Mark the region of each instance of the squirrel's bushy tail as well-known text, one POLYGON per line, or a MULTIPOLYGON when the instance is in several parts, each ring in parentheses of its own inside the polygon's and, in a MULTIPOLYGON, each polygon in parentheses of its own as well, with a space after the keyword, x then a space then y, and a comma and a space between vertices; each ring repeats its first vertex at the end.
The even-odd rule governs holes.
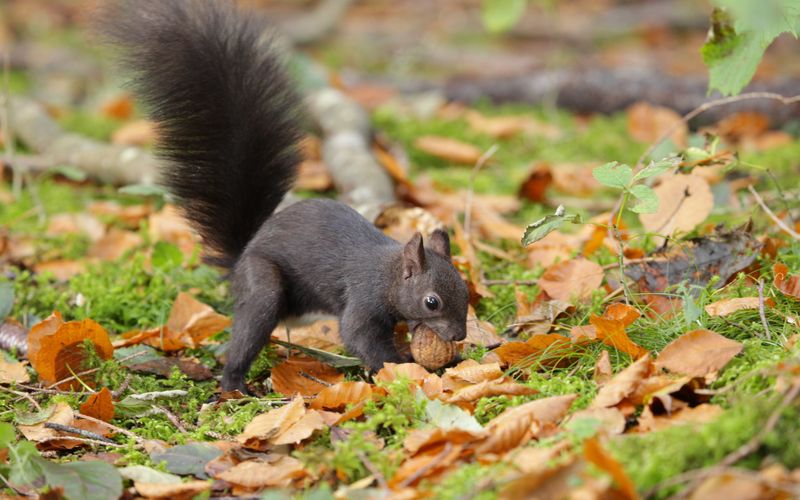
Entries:
POLYGON ((107 0, 96 18, 97 29, 111 43, 120 48, 125 66, 133 72, 133 89, 158 127, 158 152, 165 163, 162 171, 163 181, 171 193, 176 196, 186 216, 213 252, 212 261, 231 267, 261 224, 270 216, 292 185, 299 160, 297 149, 299 127, 296 116, 300 101, 275 49, 270 46, 265 25, 255 14, 239 11, 231 2, 216 0, 107 0))

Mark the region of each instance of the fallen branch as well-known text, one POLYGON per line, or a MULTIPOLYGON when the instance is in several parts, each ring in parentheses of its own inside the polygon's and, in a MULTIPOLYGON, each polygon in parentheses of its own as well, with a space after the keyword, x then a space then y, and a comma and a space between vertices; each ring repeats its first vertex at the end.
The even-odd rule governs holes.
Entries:
POLYGON ((56 430, 60 432, 64 432, 84 437, 91 440, 100 441, 104 443, 118 444, 111 440, 93 432, 67 425, 50 422, 45 422, 43 427, 50 429, 56 430))
POLYGON ((800 234, 793 230, 772 212, 758 193, 752 186, 748 185, 748 189, 764 212, 785 232, 791 236, 796 240, 800 240, 800 234))

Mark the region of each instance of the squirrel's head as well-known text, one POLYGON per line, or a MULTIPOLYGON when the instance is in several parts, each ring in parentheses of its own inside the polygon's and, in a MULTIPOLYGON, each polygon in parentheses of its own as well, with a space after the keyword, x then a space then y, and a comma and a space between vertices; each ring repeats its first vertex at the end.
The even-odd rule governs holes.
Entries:
POLYGON ((434 230, 428 242, 428 248, 424 247, 421 233, 416 233, 403 248, 401 261, 402 265, 401 280, 395 293, 396 307, 401 317, 409 322, 410 329, 416 323, 424 323, 436 332, 442 340, 451 341, 463 340, 466 336, 466 320, 468 305, 468 288, 451 262, 450 253, 450 242, 447 233, 441 230, 434 230))

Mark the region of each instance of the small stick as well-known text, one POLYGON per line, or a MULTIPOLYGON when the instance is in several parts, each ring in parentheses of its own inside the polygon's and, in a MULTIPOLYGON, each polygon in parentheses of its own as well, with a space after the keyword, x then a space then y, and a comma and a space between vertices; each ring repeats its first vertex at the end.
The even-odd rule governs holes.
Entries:
POLYGON ((798 233, 792 229, 773 213, 769 207, 765 203, 759 194, 754 190, 752 186, 748 185, 748 189, 754 197, 756 201, 768 216, 785 232, 791 236, 796 240, 800 240, 800 233, 798 233))
POLYGON ((765 312, 764 287, 763 279, 759 279, 758 284, 759 309, 759 313, 761 321, 765 331, 766 338, 771 341, 771 334, 766 317, 765 312))
POLYGON ((153 401, 160 398, 171 398, 185 396, 189 393, 185 390, 165 390, 167 391, 147 392, 148 393, 134 394, 130 395, 129 397, 136 400, 147 401, 153 401))
POLYGON ((159 406, 155 406, 147 413, 159 413, 165 415, 167 418, 181 433, 186 434, 187 432, 186 428, 180 419, 173 413, 167 409, 159 406))
POLYGON ((7 392, 21 397, 28 400, 34 407, 37 411, 41 412, 42 410, 41 406, 35 400, 32 396, 24 392, 14 390, 1 386, 0 385, 0 389, 7 392))
POLYGON ((109 429, 115 432, 122 434, 131 438, 135 440, 138 444, 142 444, 144 441, 143 439, 132 432, 123 428, 114 425, 104 421, 78 412, 74 412, 72 416, 79 418, 104 426, 109 429))
POLYGON ((304 377, 317 383, 327 387, 330 387, 334 385, 328 382, 318 378, 311 374, 307 373, 303 371, 299 371, 299 374, 304 377))
POLYGON ((464 218, 464 233, 467 240, 471 240, 471 216, 474 191, 474 180, 478 173, 499 148, 496 144, 492 144, 487 151, 482 154, 476 162, 471 172, 468 189, 466 195, 464 218))
POLYGON ((86 430, 67 425, 50 422, 45 422, 43 427, 63 432, 65 432, 78 435, 86 438, 107 443, 112 443, 116 444, 115 442, 99 434, 86 430))
POLYGON ((128 388, 130 383, 132 379, 132 374, 128 373, 120 386, 116 390, 112 391, 112 398, 116 399, 128 388))
POLYGON ((356 453, 359 458, 365 466, 376 479, 380 487, 385 490, 389 490, 389 486, 385 478, 381 472, 368 458, 362 451, 358 450, 356 453))

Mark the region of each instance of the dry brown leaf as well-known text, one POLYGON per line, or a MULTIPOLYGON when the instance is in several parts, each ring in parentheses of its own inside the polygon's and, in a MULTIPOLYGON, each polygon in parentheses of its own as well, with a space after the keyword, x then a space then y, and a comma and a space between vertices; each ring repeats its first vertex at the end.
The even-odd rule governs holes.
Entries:
POLYGON ((743 347, 741 343, 727 338, 712 331, 703 329, 699 329, 685 333, 665 347, 660 353, 655 361, 656 366, 673 372, 695 377, 702 377, 719 370, 741 351, 743 347))
POLYGON ((557 366, 568 361, 569 356, 572 352, 573 346, 569 339, 559 334, 539 334, 531 336, 526 342, 508 342, 493 350, 505 366, 528 367, 535 363, 539 363, 544 366, 557 366))
POLYGON ((113 132, 111 136, 111 143, 117 145, 140 146, 147 146, 153 144, 157 137, 157 131, 154 122, 144 119, 140 119, 125 124, 113 132))
POLYGON ((757 500, 790 498, 794 496, 788 491, 779 492, 772 489, 767 482, 762 482, 756 477, 746 476, 729 473, 722 473, 713 475, 705 479, 691 494, 688 498, 692 500, 720 499, 735 500, 757 500))
POLYGON ((594 331, 589 331, 583 330, 575 333, 580 333, 584 334, 588 337, 593 335, 605 344, 615 348, 630 355, 632 358, 637 359, 647 353, 648 351, 630 340, 625 330, 640 314, 636 309, 626 304, 616 303, 609 306, 602 316, 590 315, 590 324, 594 327, 594 331))
POLYGON ((314 410, 306 410, 302 396, 297 396, 289 404, 256 416, 245 428, 243 432, 237 436, 237 441, 249 449, 265 450, 274 445, 298 443, 312 435, 314 431, 324 428, 325 424, 320 414, 314 410))
POLYGON ((383 367, 377 373, 374 377, 375 382, 391 383, 399 378, 406 378, 412 381, 422 381, 431 374, 425 368, 415 363, 405 363, 401 364, 389 363, 385 363, 383 367))
POLYGON ((44 423, 51 423, 63 425, 72 425, 74 418, 74 414, 72 409, 67 403, 61 402, 57 402, 53 413, 44 421, 30 425, 18 425, 17 428, 22 435, 27 439, 34 442, 38 442, 56 437, 61 436, 61 433, 53 429, 45 427, 44 423))
POLYGON ((773 268, 774 278, 773 285, 785 295, 796 299, 800 299, 800 275, 789 275, 787 265, 780 263, 776 263, 773 268))
POLYGON ((595 365, 594 372, 594 381, 600 386, 604 384, 613 377, 613 372, 610 360, 609 351, 603 350, 600 355, 595 365))
POLYGON ((574 413, 569 418, 569 422, 585 418, 590 418, 600 422, 600 429, 608 435, 616 435, 621 434, 625 431, 626 421, 625 415, 618 409, 613 407, 611 408, 593 408, 581 410, 574 413))
POLYGON ((146 483, 138 481, 134 481, 134 487, 141 496, 150 499, 189 500, 211 489, 212 484, 208 481, 196 480, 177 483, 146 483))
POLYGON ((648 432, 660 430, 674 425, 687 424, 697 425, 709 423, 715 420, 723 413, 723 409, 719 406, 710 404, 702 404, 695 407, 687 407, 667 415, 662 415, 654 416, 649 406, 645 408, 638 420, 639 425, 638 428, 639 432, 648 432))
POLYGON ((645 143, 653 143, 660 139, 669 130, 676 127, 670 136, 673 143, 680 148, 686 148, 688 136, 688 125, 682 122, 681 116, 673 110, 665 107, 653 105, 645 102, 637 102, 627 109, 628 120, 628 131, 635 140, 645 143))
POLYGON ((130 119, 133 114, 134 108, 134 104, 132 98, 129 94, 120 94, 104 102, 101 108, 101 113, 106 117, 122 121, 130 119))
POLYGON ((92 215, 85 213, 68 213, 64 214, 58 214, 51 217, 46 232, 49 235, 84 234, 93 242, 102 238, 106 232, 104 224, 92 215))
POLYGON ((271 378, 274 390, 287 396, 298 394, 305 396, 314 396, 327 387, 313 379, 321 380, 329 384, 335 384, 344 380, 344 375, 331 366, 309 358, 292 357, 275 366, 271 372, 271 378))
POLYGON ((597 438, 591 437, 584 442, 584 456, 586 460, 607 473, 612 477, 618 487, 627 499, 638 499, 639 497, 633 482, 624 470, 621 464, 602 448, 597 438))
POLYGON ((708 183, 703 177, 693 174, 678 174, 669 176, 664 176, 662 181, 655 189, 659 202, 658 211, 653 214, 640 214, 640 219, 645 230, 649 232, 667 236, 679 231, 684 232, 692 230, 706 219, 711 212, 714 204, 713 195, 708 183))
MULTIPOLYGON (((98 355, 104 359, 110 359, 113 354, 113 349, 106 330, 97 323, 90 319, 79 321, 64 322, 58 312, 54 312, 51 316, 32 327, 28 335, 28 359, 43 381, 51 384, 70 377, 75 373, 82 371, 86 353, 84 347, 85 340, 92 342, 98 355)), ((64 390, 75 389, 82 385, 75 379, 59 384, 59 388, 64 390)), ((90 374, 81 378, 84 382, 90 384, 94 382, 90 374)))
POLYGON ((84 272, 86 268, 86 263, 81 261, 67 260, 52 260, 54 261, 38 262, 32 267, 37 274, 51 274, 56 280, 64 282, 75 276, 84 272))
POLYGON ((390 488, 396 490, 402 486, 416 486, 422 479, 430 478, 450 469, 453 464, 458 460, 464 449, 463 445, 454 445, 448 441, 437 446, 428 447, 424 453, 419 453, 404 462, 388 482, 390 488))
MULTIPOLYGON (((292 326, 290 330, 283 325, 279 325, 272 333, 271 337, 298 345, 329 351, 333 351, 343 346, 343 342, 339 333, 339 324, 337 319, 322 319, 307 325, 297 326, 292 326)), ((279 353, 283 349, 285 348, 279 347, 279 353)))
POLYGON ((191 348, 199 346, 209 337, 227 328, 231 323, 230 318, 215 312, 213 308, 197 300, 188 293, 180 292, 174 301, 166 326, 170 331, 179 332, 186 340, 186 346, 191 348))
POLYGON ((599 164, 595 163, 584 164, 560 163, 552 166, 551 171, 553 178, 553 187, 559 191, 573 196, 586 197, 599 190, 603 186, 593 177, 592 172, 599 164))
POLYGON ((255 491, 269 487, 288 487, 294 480, 304 477, 307 473, 302 463, 297 459, 287 456, 279 456, 276 460, 269 462, 258 460, 253 460, 242 462, 217 475, 216 478, 242 488, 246 491, 255 491))
POLYGON ((444 160, 459 164, 474 165, 482 155, 482 150, 473 145, 449 138, 440 136, 434 136, 430 135, 417 138, 414 144, 416 148, 426 153, 444 160))
POLYGON ((583 259, 573 259, 550 266, 539 279, 539 286, 551 297, 560 301, 569 302, 574 299, 580 301, 590 298, 595 290, 599 289, 604 277, 603 268, 595 262, 583 259))
POLYGON ((549 332, 553 328, 556 318, 573 307, 569 302, 557 300, 544 300, 532 302, 528 299, 527 294, 518 288, 516 288, 515 293, 517 308, 517 316, 513 324, 509 326, 514 328, 514 331, 518 333, 537 334, 544 334, 549 332))
POLYGON ((434 215, 430 212, 420 207, 390 206, 383 210, 375 220, 375 225, 379 228, 388 236, 399 242, 407 242, 416 232, 420 232, 426 238, 430 236, 432 232, 438 229, 445 229, 444 224, 434 215))
POLYGON ((98 419, 109 422, 113 419, 115 411, 111 393, 107 387, 103 387, 100 391, 89 396, 85 402, 80 407, 80 413, 98 419))
POLYGON ((516 382, 508 376, 500 379, 482 381, 476 384, 463 387, 454 391, 453 395, 446 400, 447 403, 453 403, 472 402, 484 397, 504 395, 512 396, 519 395, 530 395, 538 393, 539 391, 531 387, 516 382))
POLYGON ((425 429, 415 429, 411 431, 403 441, 404 448, 413 456, 419 452, 423 452, 432 447, 449 442, 455 444, 466 444, 473 442, 486 436, 486 432, 482 430, 474 431, 457 428, 451 428, 447 429, 437 427, 425 429))
POLYGON ((87 257, 110 261, 117 260, 127 252, 141 245, 143 240, 139 234, 134 232, 117 229, 111 229, 107 234, 92 244, 87 253, 87 257))
POLYGON ((482 235, 487 239, 491 240, 508 239, 506 240, 518 241, 520 237, 524 232, 524 227, 513 223, 504 218, 491 199, 486 196, 475 196, 473 199, 471 214, 482 235))
POLYGON ((159 212, 150 214, 148 220, 149 236, 153 242, 164 241, 176 245, 186 257, 190 257, 193 253, 196 245, 199 241, 199 237, 193 231, 186 220, 181 215, 176 207, 172 205, 165 205, 163 209, 159 212))
POLYGON ((750 140, 758 138, 768 131, 770 127, 770 120, 768 116, 762 113, 749 111, 743 112, 736 112, 724 117, 716 124, 715 128, 717 134, 723 137, 729 142, 736 143, 743 140, 750 140))
POLYGON ((477 447, 478 454, 496 453, 502 453, 523 444, 527 439, 538 436, 554 427, 567 413, 572 403, 578 396, 573 394, 546 398, 533 401, 514 407, 509 408, 488 423, 485 428, 490 436, 477 447))
MULTIPOLYGON (((566 460, 558 461, 554 464, 548 463, 544 466, 535 468, 518 476, 504 485, 497 496, 502 500, 535 499, 590 498, 605 498, 597 495, 577 496, 572 495, 575 490, 575 480, 585 468, 585 462, 569 456, 566 460)), ((543 451, 532 458, 547 461, 548 456, 543 451)))
POLYGON ((468 359, 463 361, 454 367, 446 369, 442 378, 443 382, 443 386, 445 390, 453 390, 467 385, 476 384, 480 382, 497 379, 503 376, 503 371, 498 363, 481 364, 474 360, 468 359))
POLYGON ((477 345, 485 347, 492 347, 504 343, 505 339, 497 335, 496 329, 492 323, 477 318, 474 308, 470 306, 468 310, 467 323, 467 336, 462 342, 466 344, 477 345))
POLYGON ((0 351, 0 383, 29 383, 30 377, 23 362, 12 361, 8 361, 3 353, 0 351))
POLYGON ((601 387, 589 408, 605 408, 615 406, 628 396, 631 395, 642 382, 650 373, 652 368, 652 362, 649 355, 645 355, 618 373, 602 387, 601 387))
POLYGON ((310 407, 316 409, 324 409, 336 411, 344 410, 347 405, 356 404, 368 399, 372 396, 372 385, 359 381, 345 381, 331 386, 324 389, 318 393, 316 398, 310 402, 310 407))
POLYGON ((759 297, 742 297, 740 298, 733 298, 723 299, 712 303, 705 306, 706 313, 713 317, 726 316, 741 310, 755 309, 759 308, 759 297))
POLYGON ((537 162, 533 167, 529 175, 520 187, 519 192, 520 197, 534 202, 541 203, 545 202, 546 198, 546 191, 551 184, 553 179, 550 164, 546 162, 537 162))

